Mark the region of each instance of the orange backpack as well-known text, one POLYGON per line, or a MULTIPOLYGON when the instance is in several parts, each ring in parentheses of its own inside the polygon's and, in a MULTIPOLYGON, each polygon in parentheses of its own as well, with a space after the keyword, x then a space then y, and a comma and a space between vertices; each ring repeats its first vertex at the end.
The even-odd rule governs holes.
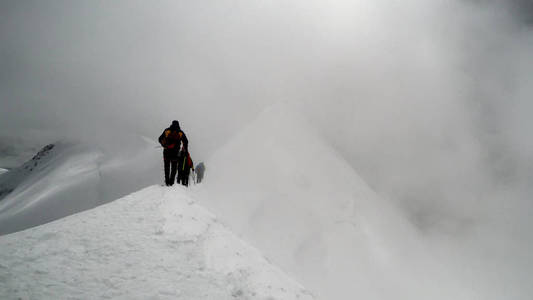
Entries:
POLYGON ((184 132, 167 129, 164 133, 163 146, 168 149, 174 149, 177 145, 179 148, 179 144, 183 135, 183 133, 184 132))

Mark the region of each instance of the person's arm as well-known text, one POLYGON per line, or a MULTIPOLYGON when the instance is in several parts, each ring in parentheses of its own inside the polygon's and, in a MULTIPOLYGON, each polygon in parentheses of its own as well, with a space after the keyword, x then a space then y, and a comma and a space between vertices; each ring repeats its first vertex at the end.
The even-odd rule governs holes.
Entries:
POLYGON ((188 157, 188 163, 189 165, 192 169, 194 172, 194 164, 190 155, 188 157))
POLYGON ((163 132, 160 136, 158 140, 161 145, 162 146, 164 147, 165 146, 164 143, 165 135, 165 131, 163 131, 163 132))
POLYGON ((182 138, 183 148, 186 151, 184 152, 188 152, 188 140, 185 134, 185 133, 182 132, 183 134, 182 138))

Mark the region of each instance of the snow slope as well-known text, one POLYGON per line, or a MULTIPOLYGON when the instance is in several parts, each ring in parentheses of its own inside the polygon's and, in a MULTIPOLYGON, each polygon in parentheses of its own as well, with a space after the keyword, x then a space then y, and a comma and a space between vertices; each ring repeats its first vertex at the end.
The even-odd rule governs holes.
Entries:
POLYGON ((128 299, 314 299, 303 287, 289 278, 263 258, 259 252, 238 238, 217 221, 215 216, 196 204, 184 188, 152 186, 114 202, 34 228, 0 237, 0 294, 2 299, 99 299, 103 298, 128 299))
POLYGON ((437 262, 421 240, 417 231, 397 209, 384 199, 377 196, 340 155, 317 134, 313 131, 313 127, 288 104, 278 104, 267 110, 208 161, 209 170, 204 186, 197 191, 202 203, 213 211, 236 232, 262 251, 276 264, 282 267, 323 299, 401 299, 473 299, 477 294, 451 274, 444 263, 437 262))
POLYGON ((0 235, 42 224, 65 216, 101 205, 144 187, 160 182, 162 171, 161 155, 154 143, 139 139, 134 145, 128 145, 127 149, 134 149, 129 152, 124 151, 118 154, 81 143, 67 142, 59 142, 43 148, 38 154, 21 166, 13 169, 0 176, 0 235))
POLYGON ((0 175, 7 172, 9 171, 6 169, 0 168, 0 175))

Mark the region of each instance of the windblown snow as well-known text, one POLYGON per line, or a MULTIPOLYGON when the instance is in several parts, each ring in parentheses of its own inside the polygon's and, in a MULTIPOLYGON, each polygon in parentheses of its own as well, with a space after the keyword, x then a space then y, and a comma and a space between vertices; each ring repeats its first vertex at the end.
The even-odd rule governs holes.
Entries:
POLYGON ((452 278, 444 266, 436 263, 420 241, 414 228, 393 206, 376 195, 340 155, 317 134, 312 131, 312 127, 290 104, 278 104, 266 110, 251 124, 234 138, 209 161, 210 171, 204 187, 200 191, 201 199, 239 234, 243 235, 277 264, 285 268, 305 285, 316 288, 317 295, 322 299, 350 299, 350 295, 357 295, 367 299, 409 299, 415 296, 430 299, 471 299, 468 291, 452 278))
POLYGON ((406 212, 399 209, 391 201, 376 194, 343 158, 290 103, 279 103, 266 110, 207 161, 209 171, 204 186, 198 190, 201 203, 213 211, 236 232, 263 252, 268 257, 311 290, 321 299, 501 299, 529 299, 528 285, 523 281, 506 279, 520 277, 509 271, 508 260, 503 256, 492 256, 491 261, 480 262, 478 256, 463 253, 464 237, 450 237, 446 239, 446 247, 436 244, 413 224, 406 212))
POLYGON ((217 221, 216 217, 197 204, 182 187, 169 188, 157 186, 152 186, 106 205, 24 231, 0 237, 0 293, 3 299, 97 299, 108 298, 131 299, 313 299, 309 292, 267 261, 259 251, 249 246, 217 221))

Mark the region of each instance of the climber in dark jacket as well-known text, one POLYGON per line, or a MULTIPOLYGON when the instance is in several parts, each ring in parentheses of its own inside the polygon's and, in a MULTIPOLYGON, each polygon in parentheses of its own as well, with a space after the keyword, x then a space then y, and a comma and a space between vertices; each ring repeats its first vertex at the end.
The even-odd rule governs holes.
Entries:
POLYGON ((182 185, 187 186, 189 185, 189 180, 190 172, 191 168, 194 172, 194 166, 193 162, 189 153, 182 152, 179 156, 178 165, 178 177, 177 182, 182 185))
POLYGON ((184 153, 188 153, 188 140, 184 132, 180 128, 178 121, 174 120, 169 128, 165 129, 159 138, 159 142, 164 149, 163 152, 164 163, 165 181, 166 186, 173 186, 175 179, 177 170, 178 158, 180 151, 180 147, 184 153))

